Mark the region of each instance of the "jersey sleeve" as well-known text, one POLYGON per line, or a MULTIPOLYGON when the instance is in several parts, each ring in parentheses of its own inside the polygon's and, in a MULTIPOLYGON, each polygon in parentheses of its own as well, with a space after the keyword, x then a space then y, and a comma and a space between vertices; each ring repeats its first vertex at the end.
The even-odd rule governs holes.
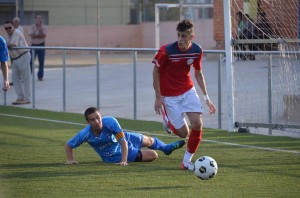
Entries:
POLYGON ((8 56, 9 58, 8 53, 7 45, 5 40, 1 35, 0 40, 0 61, 3 62, 8 61, 8 56))
POLYGON ((195 62, 193 64, 194 69, 197 70, 202 70, 202 53, 203 55, 202 51, 202 49, 199 54, 199 58, 197 58, 195 62))
POLYGON ((156 67, 160 68, 164 66, 166 64, 168 55, 166 50, 164 46, 160 48, 158 52, 155 56, 152 62, 156 67))
POLYGON ((104 124, 107 128, 108 127, 111 132, 115 137, 117 141, 119 141, 125 139, 125 135, 118 121, 113 117, 105 117, 107 118, 103 118, 104 124))
POLYGON ((66 143, 72 148, 76 148, 82 144, 83 143, 87 141, 88 139, 90 127, 90 125, 89 125, 86 127, 77 134, 66 143))

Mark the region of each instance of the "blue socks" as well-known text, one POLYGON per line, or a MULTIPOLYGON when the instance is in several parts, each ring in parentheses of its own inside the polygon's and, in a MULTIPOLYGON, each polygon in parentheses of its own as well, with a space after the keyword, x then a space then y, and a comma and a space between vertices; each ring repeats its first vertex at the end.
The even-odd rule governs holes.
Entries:
POLYGON ((167 145, 168 144, 166 144, 160 140, 155 137, 153 137, 154 141, 153 145, 147 148, 154 150, 159 150, 164 151, 167 145))

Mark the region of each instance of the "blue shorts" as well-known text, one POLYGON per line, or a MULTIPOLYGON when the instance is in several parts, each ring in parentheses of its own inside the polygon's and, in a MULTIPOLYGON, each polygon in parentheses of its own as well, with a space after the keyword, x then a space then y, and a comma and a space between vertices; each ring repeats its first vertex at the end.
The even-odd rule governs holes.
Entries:
POLYGON ((134 162, 136 159, 140 150, 142 147, 143 139, 143 135, 138 133, 134 133, 125 131, 125 136, 127 141, 128 147, 128 156, 127 161, 130 162, 134 162))

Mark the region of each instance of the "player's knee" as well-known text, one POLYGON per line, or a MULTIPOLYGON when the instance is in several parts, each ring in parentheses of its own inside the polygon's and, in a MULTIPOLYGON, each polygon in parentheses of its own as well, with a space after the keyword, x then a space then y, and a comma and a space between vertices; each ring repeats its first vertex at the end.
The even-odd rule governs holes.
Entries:
POLYGON ((179 129, 177 129, 178 136, 181 138, 186 138, 189 134, 189 127, 186 125, 185 125, 179 129))
POLYGON ((188 133, 182 132, 183 133, 178 132, 178 136, 181 138, 186 138, 188 135, 188 133))
POLYGON ((145 162, 150 162, 156 160, 158 157, 158 155, 156 151, 152 150, 143 150, 142 153, 142 161, 145 162))
POLYGON ((202 130, 202 125, 203 127, 202 120, 199 120, 199 121, 192 123, 191 124, 191 128, 195 130, 202 130))
POLYGON ((153 145, 154 143, 154 139, 151 137, 144 135, 143 142, 142 146, 145 147, 149 147, 153 145))
POLYGON ((149 144, 151 147, 154 143, 154 138, 150 137, 149 138, 149 144))
POLYGON ((157 159, 158 159, 158 155, 156 151, 152 150, 149 152, 148 153, 146 162, 147 161, 153 161, 157 159))
POLYGON ((156 160, 157 158, 158 160, 158 155, 156 151, 153 151, 152 158, 153 160, 152 161, 156 160))

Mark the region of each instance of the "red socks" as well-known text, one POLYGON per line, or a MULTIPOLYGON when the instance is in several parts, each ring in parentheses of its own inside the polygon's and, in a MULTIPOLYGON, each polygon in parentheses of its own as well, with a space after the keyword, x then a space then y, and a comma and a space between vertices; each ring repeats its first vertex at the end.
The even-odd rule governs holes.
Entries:
POLYGON ((193 129, 192 130, 189 137, 187 147, 187 151, 192 154, 195 153, 199 146, 202 138, 202 130, 198 131, 193 129))

